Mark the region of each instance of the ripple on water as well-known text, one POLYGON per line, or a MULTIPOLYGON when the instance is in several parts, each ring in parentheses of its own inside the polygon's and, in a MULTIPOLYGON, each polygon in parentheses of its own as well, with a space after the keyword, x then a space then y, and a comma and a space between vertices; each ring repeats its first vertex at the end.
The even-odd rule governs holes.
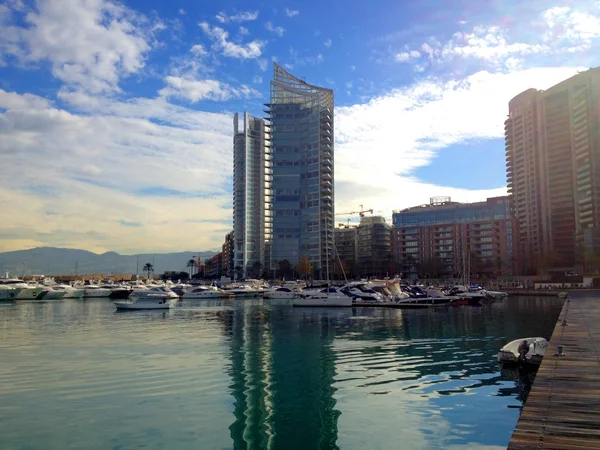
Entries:
POLYGON ((317 442, 320 448, 480 448, 506 445, 518 414, 519 383, 502 379, 494 359, 498 347, 526 325, 532 333, 544 335, 555 326, 551 317, 561 309, 546 303, 497 304, 481 309, 461 308, 439 311, 404 311, 376 309, 320 309, 271 306, 259 300, 235 301, 185 302, 171 311, 116 313, 110 302, 100 299, 30 304, 25 302, 0 308, 0 445, 2 449, 127 448, 165 449, 230 448, 313 448, 317 442), (532 324, 529 313, 541 318, 532 324))

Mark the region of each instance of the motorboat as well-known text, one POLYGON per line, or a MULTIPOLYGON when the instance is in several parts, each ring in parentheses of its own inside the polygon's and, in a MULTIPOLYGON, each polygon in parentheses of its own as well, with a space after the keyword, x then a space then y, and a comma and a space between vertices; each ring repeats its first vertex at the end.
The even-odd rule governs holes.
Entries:
POLYGON ((197 286, 184 292, 181 297, 184 299, 213 299, 223 297, 224 295, 221 291, 216 288, 213 288, 205 286, 197 286))
POLYGON ((293 299, 293 306, 302 307, 352 307, 352 298, 345 294, 337 287, 330 287, 320 290, 304 290, 298 297, 293 299))
POLYGON ((367 282, 366 286, 382 295, 385 301, 396 302, 410 297, 408 293, 402 291, 401 286, 399 280, 373 280, 368 282, 367 282))
POLYGON ((44 287, 37 285, 28 285, 30 286, 20 289, 18 293, 14 298, 16 300, 41 300, 45 295, 48 291, 48 289, 44 287))
POLYGON ((64 294, 63 298, 82 298, 84 294, 84 293, 83 289, 76 288, 72 286, 68 285, 61 285, 60 284, 52 286, 52 289, 56 291, 60 291, 64 292, 64 294))
POLYGON ((46 300, 57 300, 62 299, 65 295, 65 291, 58 289, 54 289, 54 287, 50 286, 44 286, 43 288, 45 292, 42 294, 41 299, 46 300))
POLYGON ((19 293, 22 289, 31 287, 27 282, 18 278, 10 277, 7 271, 4 276, 5 277, 0 278, 0 299, 5 300, 10 300, 16 298, 19 293))
POLYGON ((465 286, 461 285, 455 285, 447 290, 447 295, 459 298, 463 300, 467 303, 471 305, 478 305, 490 298, 483 289, 477 290, 471 290, 465 286))
POLYGON ((352 298, 352 300, 360 302, 383 302, 386 300, 382 294, 368 287, 366 282, 353 282, 347 284, 339 289, 342 293, 352 298))
POLYGON ((513 364, 519 363, 519 346, 526 341, 529 349, 525 355, 525 362, 532 365, 540 365, 548 347, 548 341, 542 337, 528 337, 526 338, 521 338, 510 342, 500 349, 497 355, 498 362, 513 364))
POLYGON ((222 289, 226 295, 230 295, 236 298, 249 297, 256 297, 264 292, 264 290, 252 287, 248 285, 231 285, 222 289))
POLYGON ((112 293, 112 289, 105 287, 101 287, 97 285, 84 285, 80 288, 84 290, 83 298, 92 298, 109 297, 112 293))
POLYGON ((270 290, 265 291, 263 295, 264 298, 273 300, 277 299, 284 300, 297 298, 301 295, 301 291, 295 290, 285 287, 277 287, 277 288, 270 290))
POLYGON ((132 310, 155 309, 168 309, 173 307, 179 298, 178 295, 165 286, 159 286, 144 290, 142 289, 132 291, 126 300, 113 301, 118 311, 119 310, 132 310))
POLYGON ((426 296, 410 297, 397 300, 396 303, 399 307, 414 308, 425 308, 451 305, 458 299, 445 295, 440 291, 428 288, 426 296))
POLYGON ((506 292, 498 291, 494 291, 482 288, 481 286, 469 286, 468 288, 469 292, 480 292, 485 294, 486 295, 486 299, 490 300, 497 300, 502 299, 508 297, 508 293, 506 292))
POLYGON ((105 286, 100 286, 100 289, 109 289, 111 293, 107 296, 111 299, 123 299, 128 298, 129 294, 131 293, 131 289, 122 286, 114 285, 103 285, 105 286))

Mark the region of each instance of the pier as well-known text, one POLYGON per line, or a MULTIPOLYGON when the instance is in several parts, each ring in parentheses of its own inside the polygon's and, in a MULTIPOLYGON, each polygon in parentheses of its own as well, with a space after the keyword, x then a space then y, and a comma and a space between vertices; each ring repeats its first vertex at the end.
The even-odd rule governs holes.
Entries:
POLYGON ((550 449, 600 449, 600 290, 580 292, 570 292, 564 304, 545 355, 523 409, 508 447, 509 450, 517 450, 537 448, 550 449))

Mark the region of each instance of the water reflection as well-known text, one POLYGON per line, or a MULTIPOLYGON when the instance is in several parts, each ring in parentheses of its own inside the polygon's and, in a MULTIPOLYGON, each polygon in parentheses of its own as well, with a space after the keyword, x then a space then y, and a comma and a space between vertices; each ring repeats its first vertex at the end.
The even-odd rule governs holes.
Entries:
POLYGON ((535 299, 512 299, 511 304, 496 304, 489 307, 411 311, 372 309, 328 310, 275 307, 270 309, 248 308, 229 311, 227 318, 231 355, 230 377, 235 419, 229 428, 235 448, 355 448, 384 446, 391 433, 410 438, 411 445, 400 444, 397 448, 430 448, 443 443, 450 446, 471 441, 487 445, 506 445, 517 417, 506 420, 504 410, 515 407, 514 399, 524 402, 535 374, 512 377, 499 369, 495 359, 496 352, 505 342, 523 334, 547 335, 552 329, 561 306, 559 302, 539 301, 535 299), (383 425, 389 429, 375 437, 367 429, 381 429, 383 425), (431 431, 437 426, 426 422, 436 417, 441 430, 431 431), (469 405, 469 396, 482 396, 474 405, 469 405), (495 418, 483 421, 476 417, 480 413, 495 418), (401 412, 413 415, 399 419, 393 415, 401 412), (412 402, 407 409, 402 402, 412 402))

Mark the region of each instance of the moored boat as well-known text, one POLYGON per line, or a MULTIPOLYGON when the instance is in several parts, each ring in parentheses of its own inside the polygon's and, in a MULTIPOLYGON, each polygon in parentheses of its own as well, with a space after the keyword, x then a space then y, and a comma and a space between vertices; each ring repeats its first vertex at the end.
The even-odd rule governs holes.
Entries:
POLYGON ((197 286, 199 287, 194 287, 184 292, 181 299, 213 299, 222 297, 226 296, 223 292, 215 288, 211 288, 206 286, 197 286))
POLYGON ((132 310, 155 309, 168 309, 173 307, 179 298, 178 296, 167 287, 162 286, 160 287, 155 287, 145 290, 136 290, 129 295, 128 299, 124 300, 114 301, 115 307, 119 310, 132 310))
POLYGON ((335 287, 330 287, 322 290, 304 290, 299 297, 293 299, 293 306, 302 307, 352 307, 352 298, 342 292, 335 287))
POLYGON ((542 337, 528 337, 514 340, 503 346, 499 351, 497 355, 498 362, 511 364, 516 364, 522 362, 533 365, 540 365, 548 347, 548 341, 542 337), (520 360, 519 347, 523 344, 524 346, 524 359, 520 360))
POLYGON ((263 295, 264 299, 276 300, 280 300, 293 299, 299 297, 301 294, 301 292, 285 287, 279 287, 274 289, 265 291, 263 295))

